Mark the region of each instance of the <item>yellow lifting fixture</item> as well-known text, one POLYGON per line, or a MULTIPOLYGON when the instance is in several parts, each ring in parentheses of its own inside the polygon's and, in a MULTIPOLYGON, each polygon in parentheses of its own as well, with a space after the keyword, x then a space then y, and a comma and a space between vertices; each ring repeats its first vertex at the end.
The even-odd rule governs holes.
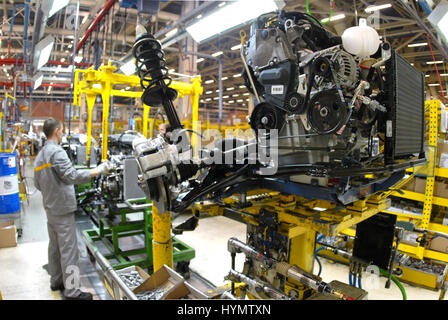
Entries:
MULTIPOLYGON (((81 98, 83 94, 86 96, 88 116, 87 123, 87 160, 89 159, 91 146, 92 120, 92 113, 97 95, 101 95, 103 103, 102 132, 102 156, 101 161, 107 160, 107 140, 109 129, 109 125, 108 120, 111 96, 138 98, 142 96, 143 91, 125 91, 113 89, 115 85, 126 85, 141 88, 140 79, 137 75, 129 76, 122 74, 116 73, 117 68, 109 62, 107 66, 101 66, 98 71, 91 68, 85 70, 77 69, 75 71, 73 104, 76 106, 81 106, 81 98)), ((176 81, 172 81, 169 86, 177 91, 179 98, 190 94, 192 103, 192 122, 194 131, 200 131, 198 119, 199 107, 199 97, 203 92, 201 76, 191 78, 191 83, 176 81)), ((148 121, 150 106, 144 104, 143 119, 143 135, 148 139, 148 121)), ((198 143, 199 136, 193 134, 192 139, 192 143, 194 150, 198 143)))

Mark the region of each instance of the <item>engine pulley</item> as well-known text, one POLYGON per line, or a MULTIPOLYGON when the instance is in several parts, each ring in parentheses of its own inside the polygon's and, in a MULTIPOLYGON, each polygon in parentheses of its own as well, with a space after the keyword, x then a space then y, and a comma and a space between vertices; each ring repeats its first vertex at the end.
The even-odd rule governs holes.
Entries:
POLYGON ((258 134, 258 130, 262 129, 269 130, 275 129, 280 130, 283 124, 284 120, 284 116, 283 111, 268 103, 263 102, 254 107, 250 120, 250 124, 253 130, 258 134))
POLYGON ((334 90, 324 90, 314 95, 310 102, 307 114, 308 114, 308 120, 313 130, 320 134, 330 134, 338 131, 347 121, 347 115, 348 113, 347 106, 340 101, 337 90, 333 89, 334 90))
POLYGON ((305 102, 305 98, 304 96, 297 93, 291 93, 291 94, 287 96, 285 104, 285 106, 289 112, 296 114, 301 114, 305 112, 306 108, 305 102))

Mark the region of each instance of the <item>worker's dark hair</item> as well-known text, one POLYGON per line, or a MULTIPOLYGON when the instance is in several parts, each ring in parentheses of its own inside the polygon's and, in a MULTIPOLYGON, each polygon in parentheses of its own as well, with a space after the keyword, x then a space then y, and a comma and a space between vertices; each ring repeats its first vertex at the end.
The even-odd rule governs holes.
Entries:
POLYGON ((62 124, 60 120, 53 118, 48 118, 44 123, 43 127, 43 131, 46 137, 49 138, 51 137, 54 132, 55 129, 57 128, 61 128, 62 126, 62 124))

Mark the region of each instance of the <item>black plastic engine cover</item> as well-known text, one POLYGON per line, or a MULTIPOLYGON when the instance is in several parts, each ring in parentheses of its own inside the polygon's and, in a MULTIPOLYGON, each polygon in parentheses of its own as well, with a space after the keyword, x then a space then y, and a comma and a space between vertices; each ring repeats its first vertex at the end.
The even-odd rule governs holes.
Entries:
POLYGON ((285 102, 286 98, 294 89, 296 83, 295 78, 296 68, 295 64, 288 61, 284 61, 286 62, 279 63, 276 67, 264 70, 259 74, 258 81, 263 85, 265 96, 264 94, 265 101, 280 107, 282 108, 285 107, 285 102))

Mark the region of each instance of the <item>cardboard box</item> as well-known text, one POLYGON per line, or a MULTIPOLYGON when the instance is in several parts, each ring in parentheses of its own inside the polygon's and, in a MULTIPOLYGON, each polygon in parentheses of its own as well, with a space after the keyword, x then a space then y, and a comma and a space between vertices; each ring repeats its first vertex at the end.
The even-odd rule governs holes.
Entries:
POLYGON ((17 231, 13 221, 9 221, 11 222, 0 222, 0 248, 14 247, 17 246, 17 231))
POLYGON ((180 283, 169 291, 162 299, 165 300, 186 299, 195 300, 203 300, 208 299, 207 295, 192 286, 188 283, 184 282, 181 283, 180 283))
POLYGON ((415 182, 414 192, 421 193, 425 193, 426 183, 426 179, 421 178, 417 178, 416 177, 415 182))
POLYGON ((446 238, 440 237, 436 237, 432 239, 430 243, 429 249, 436 251, 442 252, 444 253, 448 253, 448 239, 446 238))
POLYGON ((433 192, 434 196, 444 198, 448 198, 448 184, 447 184, 443 182, 435 181, 434 184, 434 190, 433 192))
POLYGON ((439 141, 437 145, 437 153, 440 154, 444 153, 448 154, 448 143, 444 141, 439 141))
POLYGON ((151 291, 160 288, 164 291, 163 295, 161 299, 163 299, 171 290, 173 288, 184 281, 184 278, 179 274, 167 266, 165 265, 160 268, 152 275, 148 278, 138 287, 133 290, 134 294, 139 293, 146 291, 151 291))

